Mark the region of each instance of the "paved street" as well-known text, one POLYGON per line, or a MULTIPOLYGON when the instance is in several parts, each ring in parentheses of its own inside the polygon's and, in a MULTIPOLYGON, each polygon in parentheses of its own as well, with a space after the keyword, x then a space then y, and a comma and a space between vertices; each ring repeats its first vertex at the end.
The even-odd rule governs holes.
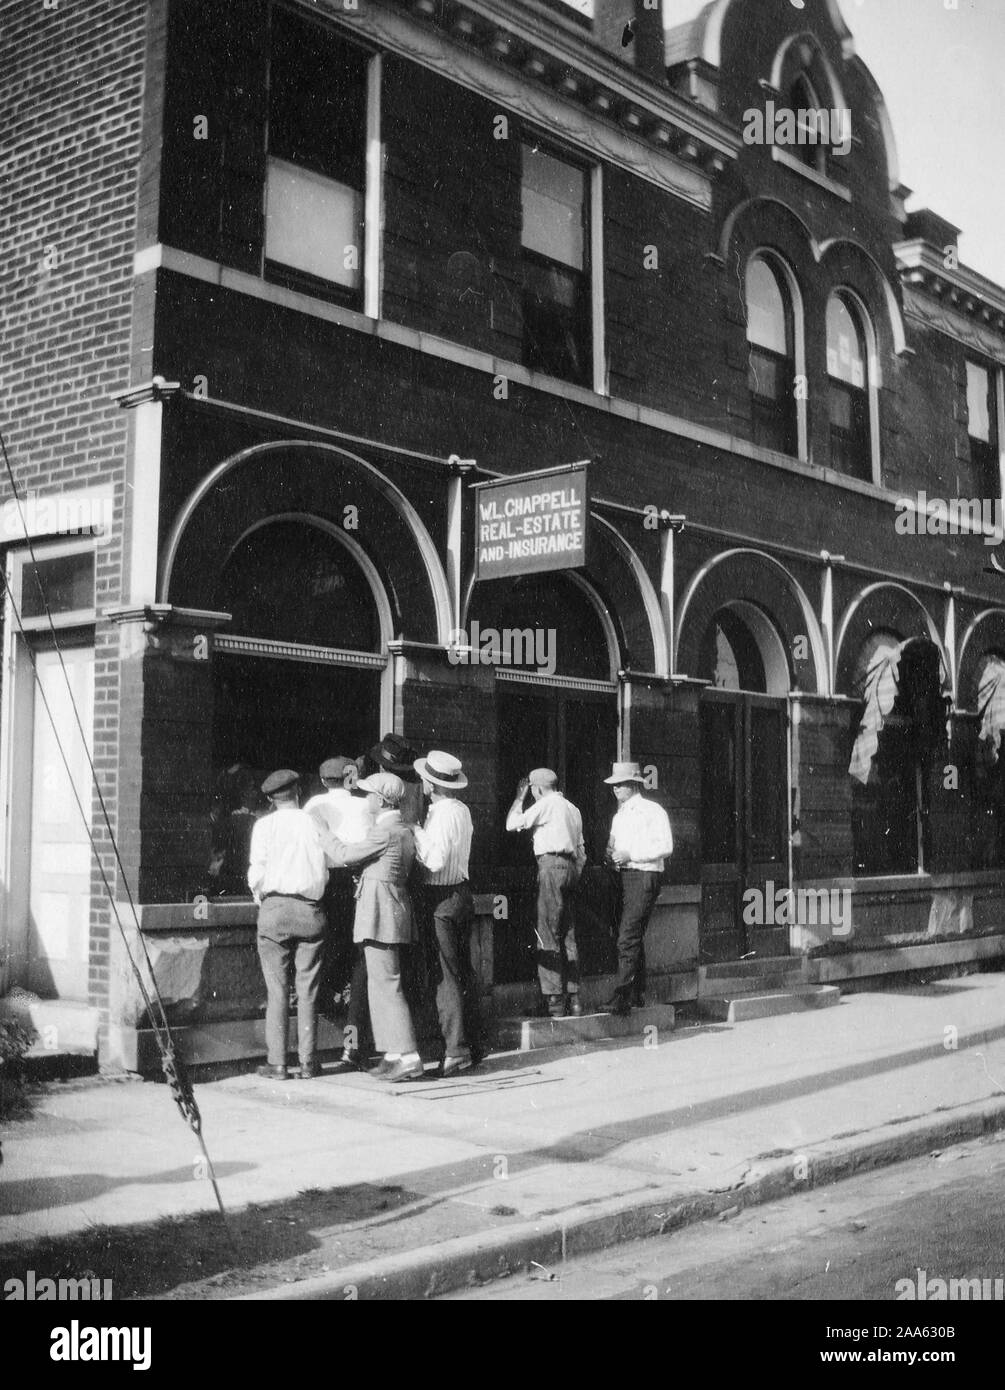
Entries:
MULTIPOLYGON (((573 1260, 555 1269, 542 1268, 477 1290, 461 1291, 445 1297, 464 1301, 669 1300, 895 1300, 898 1281, 926 1272, 929 1287, 935 1278, 1005 1279, 1005 1138, 997 1139, 959 1146, 828 1187, 744 1211, 727 1220, 705 1222, 679 1232, 573 1260)), ((929 1314, 944 1304, 925 1307, 929 1314)))

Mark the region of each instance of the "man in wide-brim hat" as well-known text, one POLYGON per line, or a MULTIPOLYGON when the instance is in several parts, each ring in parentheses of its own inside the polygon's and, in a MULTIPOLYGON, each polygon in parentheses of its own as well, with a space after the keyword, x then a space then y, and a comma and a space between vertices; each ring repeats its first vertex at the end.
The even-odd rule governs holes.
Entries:
POLYGON ((385 772, 398 776, 404 784, 404 791, 399 808, 402 820, 405 824, 414 825, 421 823, 424 806, 421 784, 415 768, 418 751, 408 746, 398 735, 391 733, 384 735, 379 743, 370 748, 366 757, 369 770, 385 772))
POLYGON ((574 897, 586 860, 581 812, 560 792, 558 776, 552 769, 536 768, 520 781, 506 820, 507 832, 530 831, 538 868, 537 935, 537 958, 539 983, 550 1017, 580 1016, 583 1010, 579 995, 579 972, 574 897), (525 812, 524 803, 529 790, 534 800, 525 812))
POLYGON ((666 858, 672 853, 673 839, 669 818, 662 806, 641 794, 645 781, 638 762, 622 761, 614 763, 612 775, 603 780, 611 787, 619 807, 613 817, 606 858, 620 871, 622 902, 617 944, 619 965, 612 997, 604 1007, 621 1016, 629 1012, 634 991, 638 985, 642 959, 644 934, 656 904, 662 884, 666 858))
POLYGON ((478 985, 473 976, 470 954, 470 935, 475 913, 469 878, 469 861, 473 829, 470 811, 458 795, 469 783, 460 760, 441 750, 433 750, 413 764, 431 804, 424 825, 416 828, 416 850, 421 869, 420 901, 423 909, 421 918, 435 982, 436 1008, 445 1048, 441 1074, 445 1078, 470 1068, 478 1059, 481 1048, 479 1011, 477 1005, 478 985))

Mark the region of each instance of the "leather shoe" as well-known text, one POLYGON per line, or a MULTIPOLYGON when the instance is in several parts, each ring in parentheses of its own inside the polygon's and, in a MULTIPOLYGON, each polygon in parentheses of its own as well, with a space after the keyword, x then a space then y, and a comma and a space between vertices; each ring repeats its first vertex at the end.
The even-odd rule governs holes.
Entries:
POLYGON ((584 1012, 578 993, 569 995, 568 1008, 568 1014, 573 1017, 582 1017, 584 1012))
POLYGON ((438 1074, 441 1078, 445 1079, 471 1069, 475 1064, 472 1057, 445 1057, 438 1074))
POLYGON ((386 1061, 383 1057, 377 1064, 377 1065, 369 1070, 368 1075, 381 1078, 385 1076, 397 1064, 386 1061))
POLYGON ((406 1063, 402 1058, 390 1067, 383 1075, 383 1080, 390 1083, 395 1083, 416 1080, 422 1080, 424 1076, 424 1068, 421 1060, 414 1063, 406 1063))
POLYGON ((300 1079, 313 1079, 319 1077, 322 1073, 321 1064, 315 1059, 308 1063, 300 1065, 299 1074, 300 1079))
POLYGON ((265 1079, 282 1080, 290 1079, 286 1065, 276 1066, 269 1064, 256 1067, 256 1075, 265 1079))

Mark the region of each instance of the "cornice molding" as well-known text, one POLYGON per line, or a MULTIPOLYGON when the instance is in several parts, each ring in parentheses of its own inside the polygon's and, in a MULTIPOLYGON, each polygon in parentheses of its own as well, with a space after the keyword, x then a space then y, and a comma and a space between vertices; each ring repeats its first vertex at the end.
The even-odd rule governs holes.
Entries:
POLYGON ((916 239, 895 244, 894 250, 901 279, 906 288, 946 305, 964 319, 991 326, 991 332, 1005 333, 1005 289, 965 266, 946 267, 944 253, 924 241, 916 239))
POLYGON ((947 304, 934 301, 927 293, 919 293, 914 285, 908 283, 905 287, 904 306, 906 315, 949 336, 968 348, 1005 365, 1005 339, 1000 333, 983 325, 947 304))
MULTIPOLYGON (((371 4, 348 19, 335 0, 322 0, 335 22, 378 46, 429 69, 541 127, 592 156, 621 167, 705 211, 711 210, 713 178, 739 150, 741 137, 689 113, 687 121, 673 109, 673 93, 665 94, 636 73, 604 70, 602 51, 583 58, 585 72, 572 71, 569 53, 564 55, 552 34, 552 74, 560 79, 554 91, 542 80, 550 65, 532 57, 521 68, 504 66, 505 55, 489 57, 456 38, 399 11, 371 4)), ((512 41, 500 25, 503 49, 512 41)), ((498 15, 484 21, 498 23, 498 15)))

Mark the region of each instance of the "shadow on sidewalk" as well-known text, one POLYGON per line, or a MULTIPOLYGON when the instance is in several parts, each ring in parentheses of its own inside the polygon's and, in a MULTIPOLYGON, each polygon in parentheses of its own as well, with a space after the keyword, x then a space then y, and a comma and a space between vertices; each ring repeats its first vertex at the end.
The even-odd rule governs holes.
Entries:
MULTIPOLYGON (((52 1177, 6 1180, 0 1183, 0 1215, 14 1215, 83 1203, 124 1187, 175 1184, 195 1181, 193 1167, 184 1167, 160 1173, 114 1178, 105 1174, 91 1173, 52 1177)), ((257 1165, 239 1162, 224 1162, 214 1165, 218 1179, 253 1171, 257 1165)))

